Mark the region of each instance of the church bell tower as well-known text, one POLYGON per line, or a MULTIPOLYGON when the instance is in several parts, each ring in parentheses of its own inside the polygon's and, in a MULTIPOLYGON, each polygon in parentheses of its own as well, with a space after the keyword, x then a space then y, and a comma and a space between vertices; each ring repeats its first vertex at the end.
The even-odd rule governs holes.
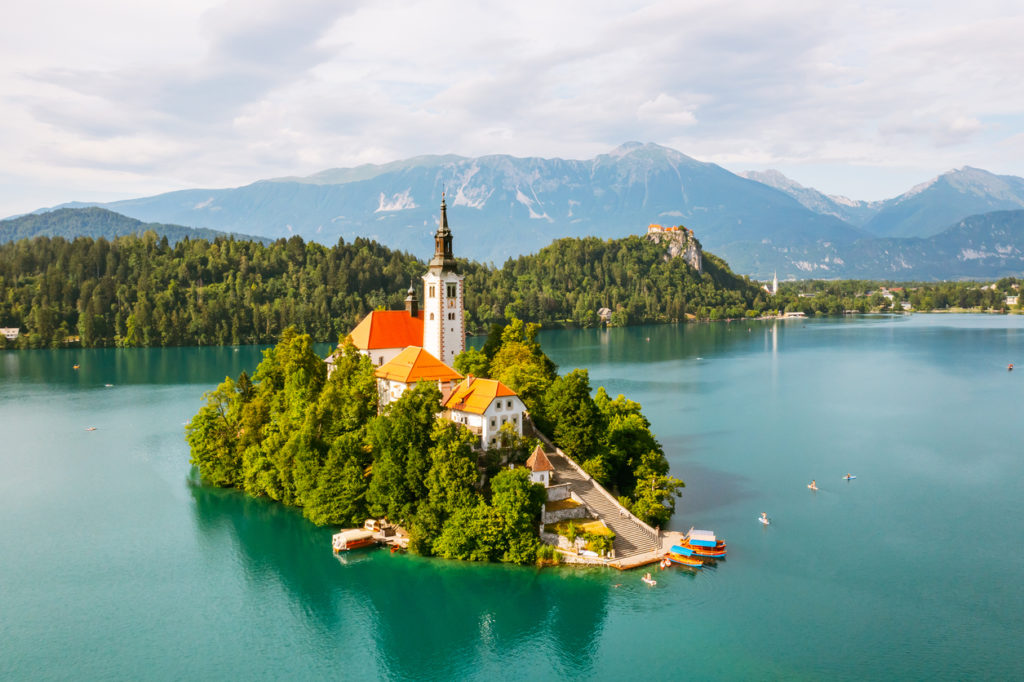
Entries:
POLYGON ((427 273, 423 276, 424 288, 424 311, 423 348, 450 367, 453 363, 454 357, 465 350, 464 307, 464 283, 452 251, 452 234, 448 225, 444 195, 442 197, 440 223, 434 238, 435 252, 429 264, 427 273))

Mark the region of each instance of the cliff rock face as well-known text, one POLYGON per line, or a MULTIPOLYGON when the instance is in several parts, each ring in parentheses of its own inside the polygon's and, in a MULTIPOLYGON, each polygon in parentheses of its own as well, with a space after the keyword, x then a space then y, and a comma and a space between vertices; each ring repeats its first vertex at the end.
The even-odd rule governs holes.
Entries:
POLYGON ((648 228, 646 239, 658 244, 666 244, 668 249, 666 259, 671 258, 682 257, 694 269, 702 274, 702 249, 700 243, 694 236, 693 231, 683 226, 665 227, 652 223, 648 228))

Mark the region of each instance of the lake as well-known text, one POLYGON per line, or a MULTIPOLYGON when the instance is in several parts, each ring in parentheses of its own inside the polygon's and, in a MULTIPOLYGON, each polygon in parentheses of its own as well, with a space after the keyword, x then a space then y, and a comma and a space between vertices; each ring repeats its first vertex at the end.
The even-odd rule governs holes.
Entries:
POLYGON ((695 575, 675 569, 657 572, 658 586, 647 588, 637 572, 472 565, 370 551, 339 559, 330 552, 331 528, 316 528, 291 509, 200 484, 189 465, 183 425, 197 410, 204 390, 259 363, 260 348, 0 351, 0 679, 344 678, 349 679, 634 679, 642 676, 741 679, 1020 679, 1024 670, 1016 649, 1024 637, 1024 553, 1017 539, 1024 508, 1020 410, 1024 376, 1006 369, 1009 362, 1024 366, 1024 318, 1016 316, 918 315, 849 319, 727 323, 541 332, 541 343, 563 371, 586 366, 593 384, 641 402, 677 476, 687 482, 671 528, 711 528, 730 545, 728 559, 695 575), (773 520, 769 527, 756 522, 762 510, 773 520))

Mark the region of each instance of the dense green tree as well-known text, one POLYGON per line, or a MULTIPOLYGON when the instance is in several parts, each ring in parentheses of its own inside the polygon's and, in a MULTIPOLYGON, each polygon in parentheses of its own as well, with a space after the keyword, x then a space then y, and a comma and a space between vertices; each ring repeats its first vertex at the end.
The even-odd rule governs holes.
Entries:
POLYGON ((307 497, 303 512, 306 517, 316 524, 360 525, 367 516, 366 500, 367 478, 364 469, 369 458, 363 448, 361 434, 356 431, 338 436, 331 447, 324 465, 318 474, 316 486, 307 497))
POLYGON ((544 418, 545 408, 544 395, 557 376, 557 367, 542 351, 536 337, 540 325, 531 323, 528 324, 513 316, 508 325, 502 330, 500 346, 495 349, 490 365, 491 378, 500 381, 514 391, 525 403, 535 422, 542 424, 546 423, 544 418))
POLYGON ((390 405, 387 413, 370 421, 367 428, 368 443, 376 458, 373 465, 373 474, 367 495, 371 510, 375 516, 386 516, 399 522, 412 518, 416 510, 417 501, 427 498, 426 478, 432 464, 430 454, 433 443, 431 436, 441 396, 436 383, 422 382, 403 394, 401 398, 390 405))
POLYGON ((543 486, 532 482, 529 472, 524 468, 504 469, 491 480, 491 505, 501 521, 503 539, 500 545, 503 549, 501 561, 512 563, 525 564, 534 563, 539 542, 534 531, 535 524, 539 519, 542 506, 546 498, 546 492, 543 486))
POLYGON ((187 428, 187 440, 191 449, 191 463, 201 469, 205 480, 217 486, 228 487, 239 484, 240 456, 237 444, 237 433, 240 419, 238 400, 234 383, 229 377, 215 390, 204 395, 206 403, 189 422, 187 428))
POLYGON ((654 451, 644 455, 643 460, 636 473, 637 480, 634 495, 634 502, 631 507, 632 512, 650 525, 665 526, 675 510, 675 498, 680 495, 680 490, 685 484, 680 480, 667 474, 667 462, 654 451))
POLYGON ((464 376, 489 376, 490 359, 483 351, 470 347, 455 357, 453 363, 454 369, 464 376))
POLYGON ((437 420, 432 435, 434 443, 429 452, 431 465, 426 477, 429 504, 447 517, 460 508, 476 506, 476 484, 479 478, 477 467, 477 456, 473 449, 473 444, 479 439, 464 426, 447 420, 437 420))
POLYGON ((567 374, 559 377, 551 384, 545 395, 544 406, 552 437, 567 454, 580 462, 585 462, 592 457, 600 455, 599 446, 601 434, 605 426, 604 416, 591 396, 588 371, 584 369, 576 369, 567 374))

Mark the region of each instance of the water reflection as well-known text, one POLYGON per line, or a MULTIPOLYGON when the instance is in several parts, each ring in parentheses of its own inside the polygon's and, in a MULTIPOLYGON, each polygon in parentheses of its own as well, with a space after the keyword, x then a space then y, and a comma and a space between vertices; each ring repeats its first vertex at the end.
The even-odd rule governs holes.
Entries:
POLYGON ((590 573, 566 569, 540 571, 530 568, 468 564, 367 550, 339 561, 329 550, 331 530, 312 526, 295 511, 232 491, 206 487, 193 482, 190 486, 196 525, 207 551, 223 555, 225 544, 232 545, 248 581, 258 582, 270 570, 296 602, 312 630, 329 643, 354 627, 371 631, 379 674, 400 678, 428 676, 442 678, 475 676, 488 666, 517 666, 516 661, 502 659, 511 652, 535 651, 548 659, 544 665, 562 668, 568 676, 588 675, 606 615, 611 576, 608 572, 590 573))

